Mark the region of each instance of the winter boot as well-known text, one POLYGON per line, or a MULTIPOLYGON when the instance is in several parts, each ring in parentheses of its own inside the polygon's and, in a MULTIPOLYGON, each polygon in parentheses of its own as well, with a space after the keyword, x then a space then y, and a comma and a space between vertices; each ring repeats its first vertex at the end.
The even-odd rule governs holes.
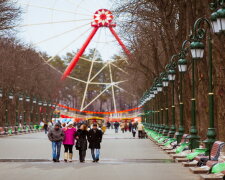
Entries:
POLYGON ((64 153, 64 161, 67 162, 68 160, 68 153, 66 153, 68 152, 64 153))
POLYGON ((71 153, 69 153, 69 162, 73 162, 72 161, 73 154, 71 153))

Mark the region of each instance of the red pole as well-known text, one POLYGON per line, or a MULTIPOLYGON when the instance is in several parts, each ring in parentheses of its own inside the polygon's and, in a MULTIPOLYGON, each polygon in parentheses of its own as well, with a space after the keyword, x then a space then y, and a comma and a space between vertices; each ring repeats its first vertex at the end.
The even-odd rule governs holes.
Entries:
POLYGON ((126 53, 129 58, 131 54, 130 52, 123 43, 117 34, 114 30, 113 27, 109 27, 109 28, 111 32, 117 40, 123 49, 125 53, 126 53))
POLYGON ((83 45, 82 47, 75 56, 65 71, 62 77, 61 76, 61 80, 63 80, 69 75, 76 65, 79 60, 79 59, 83 54, 88 45, 96 33, 99 27, 95 27, 84 44, 83 45))

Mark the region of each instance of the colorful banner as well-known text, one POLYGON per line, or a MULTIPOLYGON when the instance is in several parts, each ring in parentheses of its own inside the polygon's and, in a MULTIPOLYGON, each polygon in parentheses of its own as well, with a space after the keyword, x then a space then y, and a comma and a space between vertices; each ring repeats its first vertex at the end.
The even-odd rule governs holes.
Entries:
POLYGON ((125 113, 131 111, 139 110, 141 107, 139 107, 131 109, 124 110, 115 112, 100 112, 86 111, 81 111, 81 110, 69 107, 59 104, 58 105, 58 106, 69 110, 74 111, 81 112, 89 114, 110 114, 121 113, 125 113))

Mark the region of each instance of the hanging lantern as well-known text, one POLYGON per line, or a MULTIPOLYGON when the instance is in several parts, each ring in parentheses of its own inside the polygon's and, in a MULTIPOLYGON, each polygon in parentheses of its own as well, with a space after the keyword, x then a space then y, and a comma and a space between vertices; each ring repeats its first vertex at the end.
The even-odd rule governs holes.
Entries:
POLYGON ((19 101, 23 101, 23 96, 22 93, 19 97, 19 101))
POLYGON ((28 95, 26 98, 26 102, 30 102, 30 97, 28 95))
POLYGON ((174 69, 170 69, 168 72, 168 77, 169 81, 174 81, 176 76, 175 70, 174 69))
POLYGON ((198 41, 195 41, 191 43, 191 50, 192 58, 194 59, 198 59, 203 58, 204 54, 204 44, 202 42, 198 41))
POLYGON ((225 8, 222 8, 218 10, 217 13, 217 20, 218 30, 221 31, 225 31, 225 8))
POLYGON ((14 97, 12 92, 10 92, 8 98, 9 96, 9 98, 11 101, 14 97))
POLYGON ((211 23, 213 30, 214 33, 219 33, 219 28, 217 20, 217 16, 218 16, 217 12, 213 12, 211 15, 211 19, 210 17, 211 21, 211 23))
POLYGON ((187 70, 187 60, 185 59, 179 59, 178 62, 178 66, 179 72, 186 72, 187 70))
POLYGON ((169 83, 169 81, 168 77, 165 77, 162 79, 163 87, 168 87, 169 83))
POLYGON ((152 89, 155 95, 158 93, 157 89, 158 88, 154 87, 152 89))
POLYGON ((161 82, 156 85, 157 89, 158 92, 162 92, 163 88, 163 86, 161 82))
POLYGON ((3 91, 0 87, 0 98, 4 97, 3 96, 3 91))
POLYGON ((37 102, 37 101, 34 97, 33 102, 35 105, 37 102))

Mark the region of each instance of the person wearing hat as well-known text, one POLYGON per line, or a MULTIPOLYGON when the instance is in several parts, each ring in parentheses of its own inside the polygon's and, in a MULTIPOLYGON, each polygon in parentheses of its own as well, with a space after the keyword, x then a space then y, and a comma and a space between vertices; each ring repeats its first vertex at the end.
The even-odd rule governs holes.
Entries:
POLYGON ((93 157, 93 162, 98 162, 99 160, 100 152, 100 148, 101 148, 100 144, 102 140, 102 135, 103 135, 102 131, 97 128, 97 124, 93 124, 93 128, 89 131, 88 136, 89 148, 91 149, 92 159, 93 157))
POLYGON ((61 125, 57 123, 53 126, 55 127, 51 129, 50 130, 48 134, 48 137, 49 139, 52 143, 52 153, 53 161, 55 162, 59 162, 60 154, 61 146, 62 142, 64 139, 64 133, 60 126, 61 125))
POLYGON ((73 152, 73 148, 75 140, 75 138, 76 128, 73 127, 73 123, 74 122, 70 121, 63 130, 65 135, 63 142, 64 148, 64 161, 67 162, 72 162, 73 152))

